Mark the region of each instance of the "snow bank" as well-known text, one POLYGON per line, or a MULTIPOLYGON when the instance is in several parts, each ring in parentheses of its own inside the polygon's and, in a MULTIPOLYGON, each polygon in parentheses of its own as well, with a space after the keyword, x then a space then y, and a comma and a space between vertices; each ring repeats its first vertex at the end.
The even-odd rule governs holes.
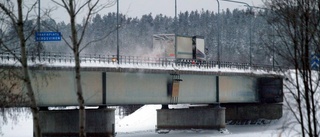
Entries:
POLYGON ((121 133, 137 132, 154 131, 155 129, 156 124, 157 116, 156 110, 161 108, 161 105, 145 105, 130 115, 126 117, 125 117, 119 121, 116 121, 116 132, 121 133))
MULTIPOLYGON (((216 130, 177 130, 171 131, 167 134, 159 134, 155 132, 156 121, 157 119, 156 110, 161 108, 161 105, 145 105, 130 115, 125 117, 122 119, 116 119, 116 127, 117 137, 174 137, 271 137, 284 136, 296 136, 290 133, 290 129, 281 129, 287 124, 288 120, 292 119, 292 115, 288 115, 288 112, 285 112, 283 118, 277 121, 271 122, 271 124, 261 125, 227 125, 227 132, 222 133, 216 130)), ((23 117, 18 117, 18 124, 16 125, 9 121, 8 125, 2 126, 3 137, 32 137, 32 133, 33 129, 32 124, 32 117, 28 114, 23 114, 23 117)), ((170 105, 169 108, 184 108, 188 107, 188 105, 170 105)))
POLYGON ((1 126, 0 136, 7 137, 32 137, 33 135, 33 123, 32 118, 30 113, 22 112, 21 112, 20 117, 17 118, 17 123, 13 122, 16 121, 12 119, 8 119, 8 124, 6 125, 0 125, 1 126), (2 135, 1 133, 2 131, 2 135))

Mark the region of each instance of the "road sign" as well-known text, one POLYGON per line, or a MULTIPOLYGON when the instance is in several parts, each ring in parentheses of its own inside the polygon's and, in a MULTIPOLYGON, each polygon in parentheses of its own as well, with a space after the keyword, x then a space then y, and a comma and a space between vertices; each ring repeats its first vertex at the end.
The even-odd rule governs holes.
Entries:
POLYGON ((311 56, 311 63, 310 61, 311 69, 314 70, 319 70, 319 67, 320 63, 319 65, 320 61, 320 55, 316 55, 314 54, 312 55, 311 56))
POLYGON ((59 32, 36 32, 35 36, 35 40, 38 41, 61 41, 61 33, 59 32))

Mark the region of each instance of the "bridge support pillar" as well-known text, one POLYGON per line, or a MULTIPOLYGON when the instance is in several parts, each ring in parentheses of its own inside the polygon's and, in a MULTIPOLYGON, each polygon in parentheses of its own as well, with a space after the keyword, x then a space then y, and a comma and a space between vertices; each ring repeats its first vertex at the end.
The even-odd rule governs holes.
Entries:
MULTIPOLYGON (((75 137, 79 136, 79 110, 49 110, 45 111, 40 111, 39 116, 40 114, 40 124, 42 131, 43 137, 57 137, 62 136, 75 137)), ((115 116, 115 109, 110 109, 104 108, 106 109, 87 109, 86 112, 86 130, 87 136, 98 136, 113 137, 114 132, 115 116)))
POLYGON ((197 108, 193 108, 175 109, 161 109, 157 110, 157 131, 162 130, 184 129, 218 129, 225 128, 225 108, 221 107, 212 108, 210 107, 201 107, 197 108))

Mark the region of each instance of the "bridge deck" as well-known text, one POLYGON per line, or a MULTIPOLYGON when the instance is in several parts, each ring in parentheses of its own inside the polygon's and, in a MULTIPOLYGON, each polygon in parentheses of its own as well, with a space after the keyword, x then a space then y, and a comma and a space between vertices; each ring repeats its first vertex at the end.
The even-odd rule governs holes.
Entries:
MULTIPOLYGON (((184 74, 209 75, 219 75, 226 76, 233 75, 240 76, 238 75, 253 76, 257 75, 262 76, 279 76, 278 70, 280 72, 279 66, 266 65, 256 64, 250 65, 247 63, 240 63, 226 62, 208 61, 196 62, 192 60, 185 60, 177 62, 173 59, 146 57, 124 56, 120 56, 118 64, 114 55, 80 55, 81 65, 81 70, 86 71, 116 72, 151 73, 184 74)), ((74 59, 73 55, 69 54, 46 53, 42 53, 40 57, 33 54, 28 54, 28 61, 30 69, 39 70, 74 70, 74 59)), ((0 64, 1 68, 6 68, 19 67, 19 64, 17 58, 19 55, 14 56, 11 54, 6 54, 2 53, 4 54, 0 54, 0 64)))
MULTIPOLYGON (((104 105, 139 104, 149 104, 202 103, 216 103, 219 96, 220 103, 237 102, 248 103, 260 101, 257 86, 259 78, 268 77, 281 77, 274 68, 267 65, 251 65, 244 63, 239 63, 223 62, 219 63, 215 61, 197 62, 190 60, 178 61, 170 59, 143 57, 132 57, 120 56, 119 64, 113 60, 115 56, 81 56, 82 81, 84 97, 86 101, 86 105, 104 105)), ((28 55, 28 62, 31 69, 35 70, 32 79, 35 88, 37 100, 39 106, 60 106, 77 105, 76 88, 76 84, 74 70, 74 60, 73 56, 51 54, 49 55, 42 55, 40 59, 32 55, 28 55)), ((0 54, 0 69, 19 68, 20 66, 16 57, 9 54, 0 54)), ((25 90, 21 81, 16 81, 16 89, 15 93, 25 90)), ((5 82, 10 84, 9 80, 5 82)))

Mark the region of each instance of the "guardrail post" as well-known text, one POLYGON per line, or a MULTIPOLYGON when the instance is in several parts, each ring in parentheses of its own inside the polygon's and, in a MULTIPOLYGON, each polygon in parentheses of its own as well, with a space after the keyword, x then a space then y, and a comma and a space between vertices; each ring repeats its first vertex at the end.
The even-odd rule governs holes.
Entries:
POLYGON ((47 58, 48 58, 48 62, 50 63, 51 59, 51 54, 50 56, 51 52, 47 53, 49 54, 47 58))
MULTIPOLYGON (((45 52, 42 54, 43 56, 42 60, 45 61, 46 56, 45 52)), ((39 60, 40 63, 41 61, 41 52, 38 52, 39 60)))
POLYGON ((138 57, 140 62, 140 65, 144 64, 143 63, 144 57, 138 57))
POLYGON ((70 62, 71 64, 72 61, 72 56, 73 56, 71 52, 69 56, 70 62))
POLYGON ((134 56, 131 56, 132 62, 132 64, 135 64, 135 61, 134 56))
MULTIPOLYGON (((114 55, 113 54, 111 59, 113 60, 114 59, 114 55)), ((112 61, 112 64, 114 64, 114 61, 112 61)), ((117 58, 117 60, 118 60, 118 59, 117 58)))
POLYGON ((123 65, 123 56, 121 56, 119 57, 120 61, 119 59, 121 65, 122 63, 123 65))

